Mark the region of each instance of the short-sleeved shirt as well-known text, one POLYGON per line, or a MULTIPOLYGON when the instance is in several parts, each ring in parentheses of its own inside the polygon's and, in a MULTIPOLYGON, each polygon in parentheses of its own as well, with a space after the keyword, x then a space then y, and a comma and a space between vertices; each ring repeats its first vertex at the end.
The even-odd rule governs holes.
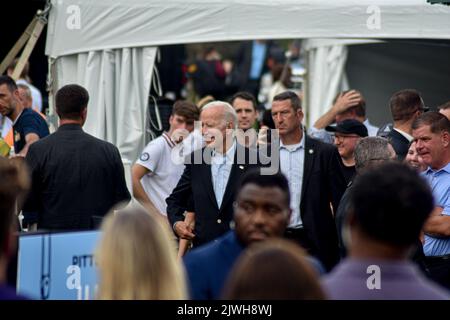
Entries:
POLYGON ((136 163, 152 171, 142 177, 140 181, 147 195, 152 202, 162 215, 167 215, 166 211, 167 205, 165 199, 170 195, 177 184, 184 170, 185 166, 183 162, 184 157, 191 151, 184 143, 177 144, 172 140, 168 134, 164 132, 161 136, 151 141, 144 149, 136 163))
MULTIPOLYGON (((435 170, 428 168, 423 174, 428 181, 432 191, 435 203, 435 205, 443 208, 442 214, 445 215, 450 216, 450 162, 447 165, 439 170, 435 170)), ((437 238, 426 235, 425 236, 424 252, 426 256, 434 256, 450 254, 450 238, 437 238)))
POLYGON ((40 140, 48 135, 49 135, 49 130, 46 122, 38 113, 31 109, 24 109, 22 112, 13 124, 14 136, 14 149, 15 153, 19 153, 23 148, 26 144, 25 136, 29 134, 33 133, 39 136, 40 140))

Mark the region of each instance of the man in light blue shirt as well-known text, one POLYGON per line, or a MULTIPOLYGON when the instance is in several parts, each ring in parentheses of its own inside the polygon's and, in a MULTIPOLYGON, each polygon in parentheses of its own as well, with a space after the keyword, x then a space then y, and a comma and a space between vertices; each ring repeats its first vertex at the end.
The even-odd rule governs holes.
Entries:
POLYGON ((282 173, 289 178, 288 180, 291 197, 290 203, 293 213, 290 219, 289 228, 302 228, 302 222, 300 214, 300 208, 299 204, 301 199, 301 195, 303 176, 304 156, 305 142, 304 135, 301 139, 300 143, 289 145, 284 145, 282 140, 280 143, 280 168, 282 173))
POLYGON ((272 105, 272 117, 279 133, 280 141, 279 153, 280 159, 280 170, 287 176, 290 190, 292 215, 286 233, 286 237, 297 242, 311 254, 317 256, 329 271, 336 264, 339 258, 336 228, 331 208, 336 212, 341 198, 346 186, 341 167, 340 156, 335 146, 311 138, 306 135, 301 124, 303 117, 300 99, 294 92, 286 91, 275 96, 272 105))
POLYGON ((418 117, 412 125, 412 131, 417 151, 419 155, 428 168, 423 174, 428 181, 432 190, 435 203, 435 208, 424 227, 425 236, 424 243, 424 252, 426 256, 426 263, 432 278, 436 281, 450 289, 450 121, 443 115, 437 112, 427 112, 418 117))

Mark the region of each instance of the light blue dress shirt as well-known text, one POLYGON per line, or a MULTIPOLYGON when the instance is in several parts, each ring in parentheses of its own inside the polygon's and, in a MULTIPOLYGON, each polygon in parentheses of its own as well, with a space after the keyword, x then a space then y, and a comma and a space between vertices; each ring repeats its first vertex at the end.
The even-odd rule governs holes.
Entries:
MULTIPOLYGON (((423 173, 424 177, 428 180, 434 197, 435 205, 443 208, 442 214, 450 216, 450 162, 446 166, 439 170, 434 171, 433 169, 429 168, 423 173)), ((450 238, 437 238, 425 235, 425 243, 423 248, 426 256, 436 256, 450 254, 450 238)))
POLYGON ((292 211, 289 228, 299 228, 303 226, 300 214, 300 206, 302 186, 305 154, 305 135, 304 133, 300 142, 300 143, 293 145, 284 145, 280 140, 280 164, 281 172, 288 178, 291 199, 290 204, 292 211))
POLYGON ((265 60, 264 62, 266 47, 266 43, 260 43, 256 41, 253 41, 252 48, 252 60, 250 72, 250 79, 259 79, 265 60))
POLYGON ((222 203, 223 197, 227 184, 231 171, 234 160, 236 149, 236 141, 234 141, 232 145, 225 155, 218 152, 214 151, 213 152, 211 160, 211 170, 213 186, 214 191, 217 202, 218 208, 220 208, 222 203))

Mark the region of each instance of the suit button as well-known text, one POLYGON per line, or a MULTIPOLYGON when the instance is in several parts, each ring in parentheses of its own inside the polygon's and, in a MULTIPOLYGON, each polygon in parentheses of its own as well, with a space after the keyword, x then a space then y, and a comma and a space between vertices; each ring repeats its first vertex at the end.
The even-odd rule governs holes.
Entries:
POLYGON ((222 222, 221 219, 218 219, 217 222, 219 224, 222 222))

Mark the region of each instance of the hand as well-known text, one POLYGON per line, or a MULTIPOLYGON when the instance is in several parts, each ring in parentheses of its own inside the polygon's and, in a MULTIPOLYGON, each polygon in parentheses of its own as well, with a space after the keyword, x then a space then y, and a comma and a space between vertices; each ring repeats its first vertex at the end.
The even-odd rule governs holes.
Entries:
POLYGON ((259 131, 258 134, 258 142, 257 140, 258 145, 265 144, 267 144, 267 136, 269 131, 269 127, 265 126, 262 126, 259 131))
POLYGON ((354 90, 349 91, 343 94, 341 93, 336 100, 336 101, 332 108, 335 109, 336 113, 341 113, 359 104, 362 98, 360 94, 354 90))
POLYGON ((180 221, 175 223, 174 228, 175 232, 179 237, 183 239, 192 240, 195 236, 196 235, 191 232, 193 231, 191 227, 183 221, 180 221))
POLYGON ((189 135, 189 131, 185 129, 177 129, 172 133, 171 138, 175 143, 179 143, 183 140, 189 135))

